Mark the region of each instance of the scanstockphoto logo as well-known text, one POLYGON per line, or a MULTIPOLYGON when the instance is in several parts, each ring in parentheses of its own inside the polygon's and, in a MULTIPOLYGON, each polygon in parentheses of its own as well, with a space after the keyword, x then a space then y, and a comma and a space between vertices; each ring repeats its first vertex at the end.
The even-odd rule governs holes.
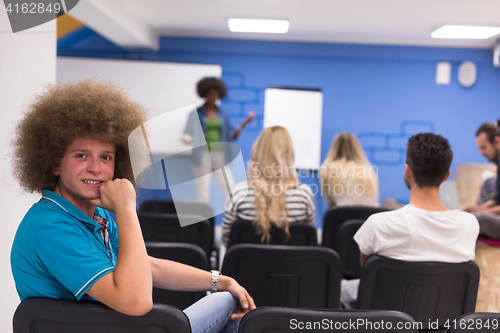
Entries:
POLYGON ((78 4, 79 0, 45 0, 23 1, 18 1, 4 0, 5 6, 13 33, 23 31, 51 21, 73 9, 78 4))

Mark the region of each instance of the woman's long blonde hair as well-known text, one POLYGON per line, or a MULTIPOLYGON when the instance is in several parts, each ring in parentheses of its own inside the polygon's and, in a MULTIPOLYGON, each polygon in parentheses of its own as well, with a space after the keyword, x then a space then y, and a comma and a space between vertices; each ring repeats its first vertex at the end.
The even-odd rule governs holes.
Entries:
POLYGON ((345 132, 337 135, 334 139, 328 154, 320 169, 320 177, 323 195, 327 196, 327 194, 334 193, 335 185, 339 184, 344 187, 348 181, 352 184, 353 188, 357 185, 362 185, 364 191, 364 195, 372 195, 378 197, 378 180, 376 175, 372 166, 366 157, 360 144, 356 137, 349 133, 345 132))
POLYGON ((255 191, 254 203, 255 211, 255 215, 254 224, 259 234, 263 234, 260 242, 270 244, 270 232, 273 225, 279 228, 283 228, 289 237, 289 225, 287 216, 286 197, 286 185, 291 182, 296 182, 297 178, 296 171, 293 166, 294 162, 294 151, 291 138, 287 130, 280 126, 273 126, 264 130, 257 139, 252 147, 250 165, 248 169, 250 185, 255 191))

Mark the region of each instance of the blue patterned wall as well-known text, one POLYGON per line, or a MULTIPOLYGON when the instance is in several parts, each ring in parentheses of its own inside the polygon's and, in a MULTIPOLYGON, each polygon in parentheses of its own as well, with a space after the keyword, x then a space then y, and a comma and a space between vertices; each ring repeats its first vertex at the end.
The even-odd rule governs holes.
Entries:
MULTIPOLYGON (((58 55, 198 63, 221 64, 223 69, 223 78, 228 86, 228 98, 222 102, 222 107, 229 112, 234 126, 238 125, 250 110, 256 111, 257 119, 239 137, 237 144, 241 147, 245 160, 249 159, 251 146, 262 129, 265 89, 270 86, 293 86, 320 88, 324 95, 321 157, 325 158, 335 134, 346 131, 358 135, 370 160, 377 168, 380 181, 380 198, 391 197, 407 200, 410 194, 403 181, 406 139, 417 132, 435 132, 448 138, 454 151, 452 174, 457 163, 465 162, 486 163, 479 155, 474 142, 474 134, 482 122, 495 120, 500 117, 500 69, 492 67, 491 50, 479 49, 416 47, 395 46, 263 41, 197 38, 161 37, 160 51, 126 51, 112 44, 88 29, 84 29, 58 41, 58 55), (473 61, 477 67, 477 82, 470 88, 461 87, 456 80, 458 64, 466 60, 473 61), (445 60, 452 64, 452 78, 450 85, 436 85, 435 80, 436 63, 445 60)), ((317 186, 318 180, 315 172, 301 176, 303 182, 317 186)), ((327 204, 317 195, 318 221, 320 221, 327 204)), ((304 121, 307 121, 307 110, 304 110, 304 121)))
POLYGON ((392 166, 405 164, 406 146, 408 139, 415 134, 425 132, 435 132, 435 127, 433 123, 428 121, 408 121, 404 121, 401 123, 399 132, 371 132, 367 133, 363 132, 356 134, 369 159, 373 164, 379 166, 390 165, 392 166))

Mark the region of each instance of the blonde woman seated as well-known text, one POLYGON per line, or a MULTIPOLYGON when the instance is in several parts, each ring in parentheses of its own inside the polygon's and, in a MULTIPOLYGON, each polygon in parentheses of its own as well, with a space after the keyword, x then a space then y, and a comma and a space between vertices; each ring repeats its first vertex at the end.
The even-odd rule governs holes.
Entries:
POLYGON ((366 157, 356 137, 349 133, 340 133, 334 139, 332 145, 328 154, 320 169, 320 177, 322 192, 329 206, 367 206, 378 207, 378 179, 373 167, 366 157))
POLYGON ((262 243, 270 243, 270 233, 273 226, 284 229, 285 233, 289 236, 289 224, 299 222, 315 225, 315 206, 313 192, 309 186, 298 182, 296 171, 294 167, 294 152, 291 138, 286 129, 280 126, 273 126, 264 130, 253 145, 251 152, 251 158, 248 170, 248 182, 238 183, 233 191, 233 197, 235 204, 225 213, 222 223, 223 237, 223 243, 227 246, 232 223, 238 219, 253 221, 255 228, 260 235, 262 243))

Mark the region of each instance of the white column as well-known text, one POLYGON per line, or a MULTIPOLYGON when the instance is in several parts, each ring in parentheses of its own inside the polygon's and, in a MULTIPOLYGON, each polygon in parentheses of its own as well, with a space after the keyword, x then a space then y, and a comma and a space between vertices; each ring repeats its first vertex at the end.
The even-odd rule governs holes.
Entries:
POLYGON ((56 74, 56 24, 55 20, 23 32, 12 33, 3 1, 0 5, 0 205, 1 209, 0 230, 0 332, 12 332, 12 318, 15 310, 20 301, 16 291, 10 267, 10 251, 13 239, 18 226, 24 215, 31 205, 40 197, 36 194, 28 194, 21 189, 12 175, 11 155, 12 151, 10 143, 13 137, 16 122, 20 119, 24 105, 28 103, 35 94, 41 91, 46 84, 55 82, 56 74))

